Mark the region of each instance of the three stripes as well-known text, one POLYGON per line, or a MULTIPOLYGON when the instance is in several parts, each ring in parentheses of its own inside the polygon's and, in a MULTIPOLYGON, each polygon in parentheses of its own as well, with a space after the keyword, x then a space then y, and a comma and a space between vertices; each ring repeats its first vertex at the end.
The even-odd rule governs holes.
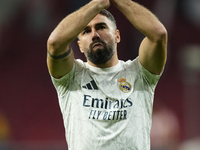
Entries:
POLYGON ((90 81, 90 83, 86 84, 87 85, 82 87, 89 90, 98 90, 98 88, 94 80, 91 80, 93 81, 90 81))

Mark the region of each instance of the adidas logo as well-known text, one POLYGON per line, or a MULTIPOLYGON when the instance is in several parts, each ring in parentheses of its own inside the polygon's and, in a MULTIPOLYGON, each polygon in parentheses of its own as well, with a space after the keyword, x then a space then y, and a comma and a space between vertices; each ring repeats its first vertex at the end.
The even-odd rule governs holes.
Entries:
POLYGON ((91 80, 93 81, 89 81, 91 82, 85 85, 87 86, 81 86, 84 88, 90 90, 98 90, 98 88, 94 80, 91 80))

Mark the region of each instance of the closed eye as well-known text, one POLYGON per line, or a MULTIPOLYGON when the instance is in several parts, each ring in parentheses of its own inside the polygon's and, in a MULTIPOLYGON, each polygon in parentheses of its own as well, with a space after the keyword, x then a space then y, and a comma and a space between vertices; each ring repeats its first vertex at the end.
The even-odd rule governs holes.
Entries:
POLYGON ((99 30, 101 30, 107 28, 104 26, 100 26, 96 29, 99 30))
MULTIPOLYGON (((98 30, 102 30, 107 28, 107 27, 106 23, 98 23, 95 25, 95 29, 98 30)), ((90 26, 87 26, 82 33, 82 35, 84 35, 90 33, 92 30, 90 26)))
POLYGON ((107 28, 107 27, 106 23, 100 23, 96 24, 96 28, 95 26, 96 30, 101 30, 107 28))
POLYGON ((82 34, 83 34, 83 35, 91 32, 91 30, 89 29, 85 29, 87 30, 84 30, 82 34))

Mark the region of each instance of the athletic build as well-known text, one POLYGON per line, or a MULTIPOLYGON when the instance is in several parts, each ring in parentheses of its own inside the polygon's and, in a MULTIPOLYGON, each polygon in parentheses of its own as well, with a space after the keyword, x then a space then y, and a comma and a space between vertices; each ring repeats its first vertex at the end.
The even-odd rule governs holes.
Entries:
POLYGON ((134 1, 128 0, 93 0, 75 12, 63 19, 49 37, 47 45, 48 48, 47 61, 48 68, 53 82, 58 94, 59 102, 65 126, 67 142, 70 150, 95 150, 93 149, 108 150, 114 149, 117 150, 150 150, 150 139, 149 137, 151 125, 151 118, 154 92, 155 88, 165 64, 167 55, 167 31, 155 16, 148 10, 134 1), (105 10, 112 4, 115 5, 136 28, 146 36, 141 43, 139 50, 139 57, 133 60, 124 61, 118 60, 117 51, 117 45, 120 41, 120 33, 116 26, 113 16, 105 10), (72 48, 68 45, 78 36, 78 44, 81 51, 87 57, 87 63, 80 60, 75 60, 72 48))

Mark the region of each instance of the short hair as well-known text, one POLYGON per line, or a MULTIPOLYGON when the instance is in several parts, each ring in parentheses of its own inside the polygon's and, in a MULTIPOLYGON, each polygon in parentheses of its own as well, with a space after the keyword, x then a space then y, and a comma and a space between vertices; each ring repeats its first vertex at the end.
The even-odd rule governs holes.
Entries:
POLYGON ((104 9, 98 14, 100 14, 107 17, 109 20, 113 22, 116 28, 117 28, 117 24, 115 18, 114 17, 108 10, 104 9))
MULTIPOLYGON (((98 13, 106 17, 111 21, 113 22, 116 29, 117 29, 117 25, 116 21, 114 17, 108 10, 104 9, 98 13)), ((79 41, 79 37, 77 35, 77 37, 79 41)))

